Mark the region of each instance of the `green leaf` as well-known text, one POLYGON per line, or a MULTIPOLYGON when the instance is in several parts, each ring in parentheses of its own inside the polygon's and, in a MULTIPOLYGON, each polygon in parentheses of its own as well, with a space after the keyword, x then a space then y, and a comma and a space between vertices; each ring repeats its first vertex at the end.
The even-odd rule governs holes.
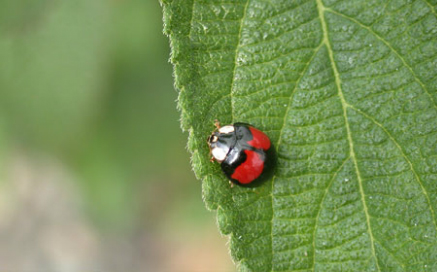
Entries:
POLYGON ((167 0, 163 2, 165 31, 170 37, 176 84, 179 91, 179 107, 182 113, 182 127, 189 132, 189 143, 194 171, 202 183, 204 200, 209 209, 217 210, 218 224, 222 233, 230 235, 231 254, 241 271, 437 271, 437 15, 435 0, 402 1, 320 0, 315 1, 263 0, 220 1, 216 0, 167 0), (231 187, 217 164, 210 163, 206 138, 212 130, 215 117, 223 123, 248 122, 263 130, 270 136, 278 152, 278 166, 274 178, 257 188, 231 187))

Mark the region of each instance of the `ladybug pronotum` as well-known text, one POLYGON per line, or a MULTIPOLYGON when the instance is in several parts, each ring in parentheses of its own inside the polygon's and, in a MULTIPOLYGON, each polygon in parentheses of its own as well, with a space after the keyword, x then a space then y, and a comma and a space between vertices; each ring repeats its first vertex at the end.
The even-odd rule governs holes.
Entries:
POLYGON ((236 184, 244 186, 256 186, 272 177, 276 162, 276 155, 275 150, 268 136, 264 133, 251 125, 244 123, 235 123, 231 125, 221 126, 217 120, 215 124, 217 128, 208 138, 208 143, 212 157, 210 161, 215 161, 219 162, 224 173, 230 181, 236 184))

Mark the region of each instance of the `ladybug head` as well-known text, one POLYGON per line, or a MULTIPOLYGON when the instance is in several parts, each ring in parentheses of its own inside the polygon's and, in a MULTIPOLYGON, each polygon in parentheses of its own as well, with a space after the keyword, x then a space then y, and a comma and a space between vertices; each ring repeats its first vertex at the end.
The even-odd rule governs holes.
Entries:
POLYGON ((221 163, 226 159, 226 157, 230 150, 235 144, 235 128, 231 124, 227 126, 221 127, 214 131, 208 138, 207 142, 209 146, 212 156, 211 160, 215 160, 221 163))

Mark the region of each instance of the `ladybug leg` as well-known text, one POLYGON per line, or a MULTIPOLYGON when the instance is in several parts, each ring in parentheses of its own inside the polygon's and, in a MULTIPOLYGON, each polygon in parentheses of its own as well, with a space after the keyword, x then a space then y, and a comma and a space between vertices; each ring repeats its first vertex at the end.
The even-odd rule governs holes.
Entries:
POLYGON ((218 130, 220 127, 220 123, 216 118, 214 121, 214 124, 218 130))
POLYGON ((209 152, 209 156, 212 158, 210 158, 210 162, 215 162, 215 159, 213 155, 212 157, 212 151, 210 148, 209 152))

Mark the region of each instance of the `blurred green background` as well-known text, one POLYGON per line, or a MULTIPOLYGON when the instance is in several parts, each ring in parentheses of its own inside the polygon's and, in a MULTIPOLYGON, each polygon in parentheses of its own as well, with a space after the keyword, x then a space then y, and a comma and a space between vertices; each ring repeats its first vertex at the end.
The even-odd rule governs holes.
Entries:
POLYGON ((190 170, 189 155, 185 148, 187 135, 180 130, 176 104, 177 94, 173 87, 172 68, 169 62, 169 41, 162 33, 162 10, 157 0, 1 0, 0 11, 0 270, 8 271, 233 271, 234 267, 227 253, 226 238, 221 237, 215 225, 215 215, 205 210, 201 197, 201 186, 190 170))

